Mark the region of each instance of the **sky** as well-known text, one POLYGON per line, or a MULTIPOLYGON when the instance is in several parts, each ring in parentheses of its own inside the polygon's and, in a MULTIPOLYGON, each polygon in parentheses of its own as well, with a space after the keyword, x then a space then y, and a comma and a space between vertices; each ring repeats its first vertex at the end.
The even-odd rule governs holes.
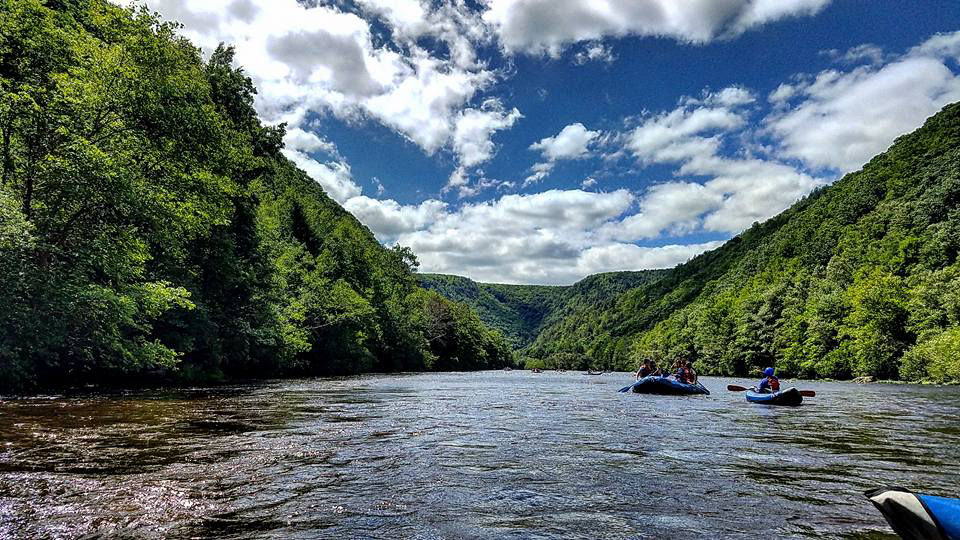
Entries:
POLYGON ((755 223, 774 216, 811 191, 855 170, 949 103, 960 100, 960 1, 941 0, 146 0, 147 7, 183 24, 181 32, 209 54, 221 41, 236 47, 236 60, 259 88, 255 106, 265 124, 287 123, 284 153, 387 245, 409 245, 418 256, 421 271, 457 274, 490 283, 569 284, 597 272, 672 267, 717 246, 755 223))

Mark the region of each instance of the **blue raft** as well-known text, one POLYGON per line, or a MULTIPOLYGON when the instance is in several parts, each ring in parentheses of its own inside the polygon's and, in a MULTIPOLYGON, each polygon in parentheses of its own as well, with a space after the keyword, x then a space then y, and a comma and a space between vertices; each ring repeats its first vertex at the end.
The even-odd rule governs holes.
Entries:
POLYGON ((621 390, 622 391, 631 391, 635 393, 673 395, 692 395, 699 394, 710 395, 709 391, 699 383, 691 384, 682 383, 665 376, 648 376, 642 378, 632 385, 621 390))
POLYGON ((939 497, 914 493, 901 489, 881 488, 864 493, 883 515, 895 532, 904 540, 960 540, 960 499, 939 497))
POLYGON ((799 391, 794 387, 789 389, 772 393, 761 393, 751 389, 746 392, 746 398, 747 402, 773 405, 798 406, 802 403, 803 398, 799 391))

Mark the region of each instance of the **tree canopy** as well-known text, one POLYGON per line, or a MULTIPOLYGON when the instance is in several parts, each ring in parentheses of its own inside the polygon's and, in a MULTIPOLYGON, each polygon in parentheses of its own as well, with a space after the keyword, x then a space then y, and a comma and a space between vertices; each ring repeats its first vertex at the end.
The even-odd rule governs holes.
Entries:
POLYGON ((254 85, 234 61, 233 49, 222 45, 206 58, 169 23, 142 9, 121 9, 102 0, 58 2, 10 0, 0 3, 0 301, 0 389, 27 389, 45 385, 286 374, 499 367, 513 361, 503 336, 486 328, 472 311, 417 286, 415 257, 407 248, 384 249, 370 232, 281 154, 284 126, 263 126, 253 110, 254 85))

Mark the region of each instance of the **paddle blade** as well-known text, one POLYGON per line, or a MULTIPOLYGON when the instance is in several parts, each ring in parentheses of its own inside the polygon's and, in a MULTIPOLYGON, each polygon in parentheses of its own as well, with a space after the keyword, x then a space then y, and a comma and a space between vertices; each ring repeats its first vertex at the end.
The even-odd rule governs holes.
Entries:
POLYGON ((631 384, 620 389, 618 392, 624 393, 631 389, 633 385, 631 384))
POLYGON ((802 396, 809 397, 814 397, 816 396, 816 392, 811 390, 800 390, 799 392, 802 396))
POLYGON ((730 391, 737 392, 744 391, 748 390, 748 388, 736 385, 727 385, 727 390, 730 391))

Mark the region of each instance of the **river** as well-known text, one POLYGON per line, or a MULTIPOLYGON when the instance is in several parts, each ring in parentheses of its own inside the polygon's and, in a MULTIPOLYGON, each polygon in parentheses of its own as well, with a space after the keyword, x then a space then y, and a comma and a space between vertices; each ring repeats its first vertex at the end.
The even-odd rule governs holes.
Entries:
POLYGON ((960 494, 960 388, 803 382, 797 386, 818 392, 797 409, 746 404, 742 394, 725 391, 727 383, 746 384, 745 380, 702 378, 711 396, 677 397, 616 393, 633 378, 628 374, 534 373, 504 372, 383 375, 330 379, 297 379, 227 387, 39 397, 0 403, 0 538, 614 538, 896 538, 861 492, 884 484, 951 496, 960 494))

